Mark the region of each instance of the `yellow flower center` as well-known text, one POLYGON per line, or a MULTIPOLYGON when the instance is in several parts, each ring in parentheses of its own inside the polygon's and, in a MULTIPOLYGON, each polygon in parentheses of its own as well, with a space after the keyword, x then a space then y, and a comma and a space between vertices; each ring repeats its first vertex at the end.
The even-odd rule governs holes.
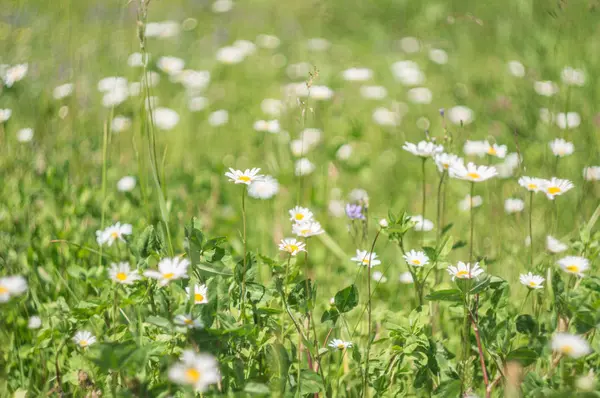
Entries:
POLYGON ((243 176, 238 177, 239 180, 245 182, 250 182, 251 180, 252 179, 248 176, 243 175, 243 176))
POLYGON ((176 275, 173 273, 165 273, 164 275, 163 273, 163 278, 166 279, 170 279, 174 277, 176 275))
POLYGON ((480 174, 475 172, 470 172, 472 173, 468 173, 467 176, 475 180, 481 178, 480 174))
POLYGON ((561 189, 559 187, 553 186, 554 187, 549 187, 547 191, 548 191, 549 194, 556 194, 561 192, 561 189))
POLYGON ((302 229, 304 230, 300 230, 301 235, 305 235, 309 233, 311 231, 308 229, 302 229))
POLYGON ((0 286, 0 294, 7 294, 9 292, 8 288, 7 288, 4 286, 0 286))
POLYGON ((187 317, 184 321, 184 322, 186 325, 190 325, 194 322, 190 319, 187 319, 187 317))
POLYGON ((492 155, 496 155, 497 153, 496 149, 492 147, 491 146, 488 150, 488 154, 492 155))
POLYGON ((467 276, 469 275, 469 271, 463 270, 461 270, 456 273, 457 278, 458 277, 462 277, 467 276))
POLYGON ((296 213, 295 215, 295 219, 298 220, 302 220, 304 217, 305 216, 301 213, 296 213))
POLYGON ((363 258, 362 262, 365 264, 368 264, 369 263, 369 259, 367 258, 363 258))
POLYGON ((116 232, 112 232, 111 235, 111 236, 113 239, 117 239, 119 237, 119 233, 115 231, 116 232))
POLYGON ((413 259, 412 262, 413 264, 417 265, 421 265, 421 261, 417 259, 413 259))
POLYGON ((202 294, 198 293, 197 292, 194 296, 194 298, 196 302, 200 302, 204 300, 204 296, 202 294))
POLYGON ((338 349, 342 349, 344 348, 344 344, 343 343, 339 343, 337 346, 338 349))
POLYGON ((289 244, 285 246, 285 250, 290 253, 291 253, 295 252, 299 250, 299 247, 297 245, 291 244, 289 244))
POLYGON ((118 279, 120 281, 125 281, 127 278, 127 274, 123 272, 120 272, 116 274, 116 279, 118 279))
POLYGON ((536 283, 537 282, 531 281, 528 283, 530 284, 528 285, 533 287, 537 285, 536 283))
POLYGON ((89 344, 87 340, 83 339, 79 341, 79 345, 82 347, 85 347, 89 345, 87 344, 89 344))
POLYGON ((443 166, 444 169, 448 169, 449 168, 449 164, 448 163, 444 163, 443 166))
POLYGON ((201 376, 200 372, 197 370, 193 368, 188 368, 185 372, 185 376, 188 381, 192 383, 194 383, 198 382, 201 376))
POLYGON ((569 345, 564 345, 566 346, 561 347, 560 351, 565 354, 570 354, 574 351, 573 347, 569 345))
POLYGON ((532 190, 537 189, 537 185, 533 183, 529 183, 527 186, 528 189, 532 190))
POLYGON ((575 273, 579 272, 579 266, 574 264, 570 265, 569 264, 566 268, 567 271, 575 273))

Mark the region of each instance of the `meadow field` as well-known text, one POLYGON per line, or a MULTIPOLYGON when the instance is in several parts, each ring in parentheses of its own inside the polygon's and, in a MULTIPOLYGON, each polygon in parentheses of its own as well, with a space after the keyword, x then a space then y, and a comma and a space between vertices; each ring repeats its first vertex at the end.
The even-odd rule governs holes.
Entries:
POLYGON ((6 0, 0 10, 0 397, 486 397, 600 397, 600 339, 595 339, 600 323, 600 81, 600 2, 596 0, 415 1, 407 0, 128 0, 6 0))

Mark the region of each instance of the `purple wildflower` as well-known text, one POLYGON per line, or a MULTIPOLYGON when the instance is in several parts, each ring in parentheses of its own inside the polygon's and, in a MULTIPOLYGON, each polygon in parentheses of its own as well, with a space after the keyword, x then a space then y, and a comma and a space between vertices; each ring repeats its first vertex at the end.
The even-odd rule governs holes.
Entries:
POLYGON ((365 215, 363 213, 363 207, 360 205, 347 203, 345 209, 346 215, 347 215, 349 219, 353 220, 358 219, 363 220, 365 219, 365 215))

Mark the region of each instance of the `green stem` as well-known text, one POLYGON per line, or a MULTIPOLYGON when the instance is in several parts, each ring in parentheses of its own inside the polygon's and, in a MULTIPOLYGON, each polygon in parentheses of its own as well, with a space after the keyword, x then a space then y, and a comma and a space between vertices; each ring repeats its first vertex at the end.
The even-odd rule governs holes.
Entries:
MULTIPOLYGON (((426 212, 426 176, 425 163, 427 158, 423 158, 422 161, 422 211, 423 223, 425 222, 426 212)), ((423 242, 424 238, 424 232, 421 236, 423 242)))
POLYGON ((473 260, 473 256, 474 224, 474 209, 473 204, 474 186, 474 182, 471 182, 470 193, 470 240, 469 257, 469 261, 471 264, 473 260))
POLYGON ((240 311, 241 320, 245 321, 245 298, 246 294, 245 289, 246 277, 247 261, 246 257, 247 257, 246 229, 246 211, 245 204, 246 188, 244 187, 242 194, 242 218, 243 230, 242 234, 243 242, 243 268, 241 286, 241 313, 240 311))
POLYGON ((363 396, 368 396, 367 387, 368 381, 369 359, 370 349, 372 340, 371 336, 372 332, 372 311, 371 288, 371 262, 373 255, 374 248, 378 238, 381 232, 381 229, 379 229, 373 241, 369 254, 369 259, 367 273, 368 304, 367 308, 368 312, 368 339, 366 351, 365 362, 365 372, 363 386, 363 396))
POLYGON ((530 270, 533 270, 533 255, 534 251, 533 244, 532 223, 533 205, 533 199, 534 191, 530 191, 529 204, 529 227, 530 249, 530 270))

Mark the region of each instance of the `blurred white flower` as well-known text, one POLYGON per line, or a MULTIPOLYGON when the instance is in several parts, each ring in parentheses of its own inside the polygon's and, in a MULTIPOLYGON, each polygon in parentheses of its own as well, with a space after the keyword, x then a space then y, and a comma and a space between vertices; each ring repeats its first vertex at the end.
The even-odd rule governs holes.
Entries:
POLYGON ((374 110, 372 117, 375 123, 382 126, 397 126, 401 119, 398 113, 383 107, 379 107, 374 110))
POLYGON ((526 188, 528 191, 533 192, 538 192, 543 190, 545 182, 543 179, 534 177, 524 176, 519 178, 518 182, 520 186, 526 188))
POLYGON ((310 99, 311 98, 317 100, 326 100, 331 99, 334 93, 333 90, 326 86, 322 85, 313 85, 309 90, 310 99))
POLYGON ((509 198, 505 200, 504 208, 506 213, 510 214, 520 212, 524 210, 525 205, 523 200, 515 198, 509 198))
POLYGON ((132 123, 131 119, 125 116, 120 115, 116 115, 113 119, 111 123, 111 128, 112 132, 117 133, 123 132, 127 130, 131 127, 132 123))
POLYGON ((356 249, 356 255, 349 260, 356 262, 360 266, 370 266, 370 268, 381 264, 381 262, 378 258, 377 254, 375 252, 371 252, 363 250, 356 249))
POLYGON ((403 51, 407 53, 414 53, 419 52, 420 48, 419 40, 413 37, 405 37, 400 40, 400 45, 403 51))
POLYGON ((98 82, 97 87, 99 91, 104 92, 110 92, 116 89, 120 88, 127 87, 128 83, 124 77, 117 77, 113 76, 111 77, 107 77, 103 78, 98 82))
POLYGON ((132 176, 125 176, 120 179, 117 183, 117 190, 121 192, 129 192, 133 190, 135 188, 136 184, 136 178, 132 176))
POLYGON ((156 37, 161 39, 174 37, 180 34, 180 26, 178 22, 172 21, 164 21, 162 22, 150 22, 146 24, 145 35, 147 37, 156 37))
POLYGON ((348 144, 343 144, 345 145, 340 146, 336 152, 336 158, 340 160, 345 160, 349 159, 352 155, 353 151, 353 149, 352 145, 348 144))
POLYGON ((28 66, 27 62, 22 64, 18 64, 14 66, 7 68, 4 73, 3 79, 6 87, 12 87, 15 82, 21 81, 27 74, 28 70, 28 66))
POLYGON ((345 202, 335 199, 333 199, 329 201, 328 206, 328 210, 331 215, 335 217, 342 217, 346 214, 345 211, 345 202))
POLYGON ((177 77, 177 81, 183 85, 188 93, 189 94, 196 94, 202 91, 207 87, 210 82, 211 75, 209 71, 201 70, 192 70, 188 69, 182 71, 177 77))
POLYGON ((333 339, 328 345, 329 347, 340 350, 344 350, 353 346, 353 343, 344 341, 340 339, 333 339))
POLYGON ((117 263, 112 263, 109 270, 109 276, 115 283, 131 285, 136 281, 141 279, 138 269, 131 270, 129 263, 125 262, 117 263))
POLYGON ((319 235, 325 232, 322 228, 320 223, 313 220, 314 221, 306 221, 295 223, 292 227, 292 232, 300 237, 309 237, 319 235))
POLYGON ((73 338, 73 341, 81 348, 86 348, 95 343, 96 343, 96 337, 92 335, 93 334, 88 331, 78 331, 73 338))
POLYGON ((552 253, 560 253, 565 251, 568 249, 568 245, 567 245, 563 243, 559 240, 549 235, 547 235, 546 240, 546 249, 552 253))
POLYGON ((465 166, 461 164, 456 164, 450 169, 449 174, 451 177, 468 181, 473 182, 482 182, 494 177, 497 173, 495 167, 482 165, 478 166, 471 162, 470 162, 465 166))
POLYGON ((106 245, 110 246, 117 241, 126 242, 124 236, 132 234, 132 224, 122 224, 118 221, 117 223, 102 230, 96 230, 96 237, 97 243, 101 246, 106 245))
POLYGON ((259 199, 270 199, 278 193, 279 189, 279 182, 273 177, 268 175, 258 180, 253 181, 249 186, 248 191, 248 196, 259 199))
POLYGON ((73 91, 73 87, 74 87, 72 83, 67 83, 58 86, 54 88, 53 93, 53 95, 54 99, 59 100, 63 99, 71 95, 73 91))
POLYGON ((556 333, 552 338, 551 344, 552 350, 575 359, 585 356, 591 353, 592 351, 589 344, 585 338, 580 336, 567 333, 556 333))
POLYGON ((409 86, 413 86, 418 85, 423 83, 425 79, 424 75, 417 64, 413 61, 399 61, 392 64, 392 71, 396 79, 405 85, 409 86))
POLYGON ((585 167, 583 170, 583 175, 586 181, 599 181, 600 179, 600 166, 588 166, 590 167, 585 167))
POLYGON ((38 316, 31 316, 28 320, 28 328, 31 329, 38 329, 41 327, 42 323, 41 318, 38 316))
POLYGON ((6 122, 10 118, 12 114, 12 110, 10 109, 4 108, 6 109, 0 109, 0 123, 2 123, 6 122))
POLYGON ((589 269, 589 260, 583 257, 575 256, 567 256, 557 261, 557 264, 567 273, 576 275, 580 277, 584 277, 584 272, 589 269))
POLYGON ((227 46, 221 48, 217 50, 216 56, 216 60, 224 64, 237 64, 243 61, 246 55, 244 51, 238 47, 234 46, 227 46))
POLYGON ((216 127, 224 125, 228 123, 229 119, 229 115, 227 110, 218 110, 209 114, 208 121, 208 122, 211 126, 216 127))
POLYGON ((133 52, 128 58, 127 62, 130 67, 143 67, 148 61, 149 56, 150 55, 146 54, 145 60, 142 54, 138 52, 133 52))
POLYGON ((298 160, 297 160, 295 164, 295 175, 298 176, 303 176, 311 174, 315 169, 315 165, 306 158, 302 158, 298 160))
POLYGON ((406 284, 410 284, 414 282, 414 280, 411 273, 409 272, 405 272, 401 274, 400 273, 399 279, 400 283, 406 284))
POLYGON ((232 0, 216 0, 212 5, 212 11, 216 13, 224 13, 228 12, 233 8, 234 4, 232 0))
POLYGON ((361 86, 360 91, 362 97, 366 99, 370 99, 377 100, 384 99, 387 95, 387 90, 385 87, 381 86, 361 86))
POLYGON ((280 46, 281 41, 277 36, 265 34, 261 34, 256 37, 256 42, 259 47, 270 49, 274 49, 280 46))
POLYGON ((569 112, 567 113, 558 113, 556 116, 556 124, 562 129, 572 129, 577 127, 581 124, 581 119, 580 115, 576 112, 569 112))
POLYGON ((182 258, 176 257, 173 258, 163 258, 158 264, 158 270, 153 270, 149 269, 143 272, 143 275, 149 278, 156 279, 161 287, 165 286, 170 282, 177 279, 188 279, 187 270, 190 264, 190 260, 182 258))
POLYGON ((427 104, 431 103, 432 99, 432 92, 428 88, 422 87, 419 87, 408 90, 408 97, 411 102, 421 104, 427 104))
POLYGON ((169 75, 174 76, 178 74, 184 69, 185 63, 183 59, 177 57, 169 56, 163 56, 158 59, 157 63, 157 67, 161 70, 169 75))
POLYGON ((141 90, 141 83, 139 82, 130 82, 128 88, 128 92, 130 96, 137 96, 140 94, 141 90))
POLYGON ((466 211, 471 209, 472 208, 480 207, 482 204, 482 197, 480 196, 475 196, 472 198, 467 194, 465 198, 459 202, 459 207, 462 211, 466 211))
POLYGON ((447 171, 456 164, 462 164, 464 163, 463 159, 453 154, 442 153, 438 153, 434 155, 434 160, 438 169, 440 173, 447 171))
POLYGON ((28 287, 26 279, 20 275, 16 275, 12 276, 8 276, 0 277, 0 303, 7 302, 12 297, 16 296, 21 295, 26 292, 28 287))
POLYGON ((367 192, 363 189, 357 188, 358 189, 354 189, 349 193, 348 197, 351 203, 352 202, 356 202, 362 205, 367 205, 368 207, 369 197, 367 192))
POLYGON ((548 143, 554 155, 558 157, 564 157, 573 153, 574 151, 574 144, 563 139, 558 138, 548 143))
POLYGON ((374 271, 372 274, 372 279, 380 283, 386 283, 388 279, 384 276, 382 272, 378 271, 374 271))
POLYGON ((170 130, 174 128, 178 123, 180 118, 177 112, 171 109, 162 107, 157 107, 159 108, 154 109, 152 117, 153 121, 158 128, 162 130, 170 130))
POLYGON ((507 148, 506 145, 491 144, 487 141, 485 141, 486 147, 486 153, 491 156, 494 156, 501 159, 505 158, 507 152, 507 148))
POLYGON ((463 147, 463 152, 468 156, 475 156, 484 157, 487 152, 488 152, 489 144, 487 141, 475 141, 467 140, 463 147))
POLYGON ((442 65, 447 63, 448 61, 448 57, 447 52, 441 49, 431 49, 429 52, 429 59, 435 63, 442 65))
POLYGON ((534 84, 534 89, 536 93, 540 95, 549 97, 555 95, 559 90, 558 86, 553 82, 551 81, 536 81, 534 84))
POLYGON ((462 124, 466 125, 471 123, 474 119, 474 112, 469 108, 465 106, 456 106, 449 109, 447 113, 449 119, 453 124, 458 125, 462 124))
POLYGON ((525 75, 525 68, 521 62, 514 60, 508 62, 508 69, 511 74, 516 77, 524 77, 525 75))
POLYGON ((262 132, 268 132, 274 134, 278 133, 282 130, 280 128, 279 121, 277 120, 272 120, 268 121, 264 120, 259 120, 255 122, 253 126, 254 130, 262 132))
POLYGON ((196 112, 204 110, 208 105, 208 99, 204 97, 198 96, 194 97, 192 97, 188 99, 188 109, 192 112, 196 112))
POLYGON ((277 99, 268 98, 261 101, 261 110, 266 114, 275 117, 279 117, 283 108, 282 101, 277 99))
POLYGON ((326 51, 331 45, 331 44, 327 39, 321 38, 312 38, 307 41, 307 48, 312 51, 326 51))
POLYGON ((585 84, 586 77, 584 71, 580 69, 576 69, 568 66, 562 70, 561 74, 561 78, 564 83, 569 85, 582 86, 585 84))
POLYGON ((301 62, 299 63, 291 64, 286 68, 286 72, 288 76, 292 79, 307 78, 309 74, 313 69, 313 66, 309 63, 305 62, 301 62))
POLYGON ((108 108, 115 107, 119 105, 125 101, 129 95, 129 91, 126 82, 125 85, 121 85, 115 86, 112 90, 106 91, 102 98, 102 102, 103 106, 108 108))
POLYGON ((438 145, 434 142, 430 141, 419 141, 416 145, 407 141, 403 146, 403 149, 417 156, 426 158, 427 157, 431 157, 437 154, 441 154, 444 149, 442 145, 438 145))
POLYGON ((424 219, 422 215, 416 215, 411 217, 411 221, 415 222, 415 224, 413 228, 417 231, 421 231, 425 232, 430 231, 432 230, 434 226, 433 222, 427 219, 424 219))
POLYGON ((17 140, 22 143, 26 143, 32 141, 34 134, 34 132, 32 128, 24 128, 17 131, 17 140))
POLYGON ((233 44, 233 46, 239 49, 244 55, 244 56, 248 56, 254 54, 256 50, 256 45, 252 42, 248 40, 247 40, 239 39, 241 40, 236 40, 233 44))
MULTIPOLYGON (((215 384, 219 382, 221 378, 216 359, 212 356, 207 354, 198 354, 191 350, 184 350, 179 362, 169 368, 168 376, 171 381, 177 384, 184 385, 188 385, 198 392, 205 392, 211 384, 215 384)), ((218 2, 225 0, 218 0, 218 2)))
POLYGON ((366 68, 352 68, 343 70, 342 75, 345 81, 366 81, 371 79, 373 75, 373 70, 366 68))

